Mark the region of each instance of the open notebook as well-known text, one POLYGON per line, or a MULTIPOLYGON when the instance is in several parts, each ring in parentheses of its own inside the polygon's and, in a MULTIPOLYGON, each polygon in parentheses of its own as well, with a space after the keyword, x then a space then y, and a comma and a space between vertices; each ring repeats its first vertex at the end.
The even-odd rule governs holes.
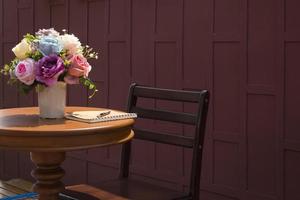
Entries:
POLYGON ((78 121, 89 123, 103 122, 110 121, 119 120, 124 119, 137 118, 137 114, 135 113, 127 113, 110 110, 105 110, 101 111, 79 111, 68 113, 66 113, 65 118, 78 121))

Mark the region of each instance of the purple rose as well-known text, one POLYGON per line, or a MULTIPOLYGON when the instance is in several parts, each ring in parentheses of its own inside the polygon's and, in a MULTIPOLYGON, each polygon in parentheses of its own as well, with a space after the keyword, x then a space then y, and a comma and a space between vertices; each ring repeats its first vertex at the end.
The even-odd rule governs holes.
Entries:
POLYGON ((36 80, 48 86, 54 85, 57 81, 59 76, 64 72, 65 68, 64 63, 63 65, 63 60, 59 57, 57 55, 53 54, 53 55, 46 56, 39 60, 37 66, 38 66, 37 69, 36 80))

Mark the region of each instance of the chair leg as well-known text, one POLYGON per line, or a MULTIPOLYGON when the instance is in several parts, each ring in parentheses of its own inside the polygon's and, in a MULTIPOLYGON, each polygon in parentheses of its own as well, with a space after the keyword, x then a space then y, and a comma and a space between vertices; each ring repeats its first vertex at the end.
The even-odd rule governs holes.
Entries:
POLYGON ((123 144, 122 148, 121 157, 120 169, 119 178, 127 178, 129 175, 129 166, 130 158, 131 146, 131 142, 130 142, 123 144))

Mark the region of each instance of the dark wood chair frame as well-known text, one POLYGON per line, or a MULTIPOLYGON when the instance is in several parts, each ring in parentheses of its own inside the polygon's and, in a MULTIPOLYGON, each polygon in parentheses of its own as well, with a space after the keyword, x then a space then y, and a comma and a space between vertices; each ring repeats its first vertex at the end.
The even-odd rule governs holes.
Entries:
MULTIPOLYGON (((189 148, 193 149, 192 162, 192 167, 190 177, 189 193, 184 196, 176 198, 177 199, 199 200, 200 181, 201 171, 202 155, 205 131, 209 100, 209 94, 208 90, 194 91, 173 90, 141 86, 134 83, 130 86, 127 107, 127 112, 133 112, 137 113, 139 118, 143 118, 166 121, 174 122, 192 125, 195 125, 195 137, 180 136, 134 128, 135 135, 135 139, 145 140, 150 141, 189 148), (137 102, 140 97, 145 98, 183 102, 198 103, 198 112, 194 114, 174 112, 156 109, 147 109, 137 106, 137 102)), ((131 142, 125 144, 123 143, 121 155, 120 174, 120 178, 127 178, 129 175, 130 155, 131 147, 131 142)))

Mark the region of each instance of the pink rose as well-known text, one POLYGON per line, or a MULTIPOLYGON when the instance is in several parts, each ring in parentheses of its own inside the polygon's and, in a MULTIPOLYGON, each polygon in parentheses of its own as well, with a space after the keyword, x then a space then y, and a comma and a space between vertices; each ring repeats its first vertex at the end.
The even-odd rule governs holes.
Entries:
POLYGON ((21 61, 17 64, 17 65, 15 69, 15 74, 18 79, 22 82, 27 85, 32 85, 35 79, 36 73, 36 64, 34 60, 29 58, 26 59, 21 61))
POLYGON ((70 58, 71 64, 68 70, 68 75, 75 77, 83 77, 81 76, 87 77, 90 71, 91 71, 91 67, 89 63, 88 63, 86 58, 79 54, 78 55, 74 55, 71 59, 70 58))

